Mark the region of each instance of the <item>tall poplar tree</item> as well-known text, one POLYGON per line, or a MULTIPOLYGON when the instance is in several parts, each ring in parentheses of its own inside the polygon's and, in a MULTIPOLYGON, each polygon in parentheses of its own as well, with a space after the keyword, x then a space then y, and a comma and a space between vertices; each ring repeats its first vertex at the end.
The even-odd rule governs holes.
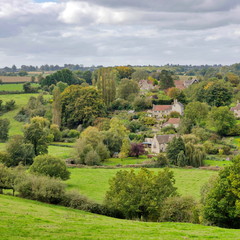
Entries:
POLYGON ((62 110, 61 99, 61 92, 59 87, 55 87, 53 91, 53 99, 52 116, 52 123, 58 125, 60 129, 61 125, 61 114, 62 110))

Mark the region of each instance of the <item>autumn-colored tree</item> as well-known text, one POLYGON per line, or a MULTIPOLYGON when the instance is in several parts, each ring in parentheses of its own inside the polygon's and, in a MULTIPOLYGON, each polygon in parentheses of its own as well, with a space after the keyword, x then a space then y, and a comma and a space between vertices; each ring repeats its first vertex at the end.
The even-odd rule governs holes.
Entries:
POLYGON ((62 125, 70 127, 76 127, 80 124, 87 126, 93 123, 96 118, 104 115, 105 111, 105 106, 100 93, 95 87, 84 87, 77 85, 74 85, 67 87, 61 95, 62 103, 62 125))
POLYGON ((137 158, 141 155, 145 153, 145 151, 144 147, 142 143, 131 143, 131 147, 129 155, 132 157, 137 157, 137 158))
POLYGON ((128 78, 130 79, 132 74, 136 71, 131 67, 127 66, 120 66, 116 67, 116 68, 119 74, 119 78, 121 79, 124 78, 128 78))

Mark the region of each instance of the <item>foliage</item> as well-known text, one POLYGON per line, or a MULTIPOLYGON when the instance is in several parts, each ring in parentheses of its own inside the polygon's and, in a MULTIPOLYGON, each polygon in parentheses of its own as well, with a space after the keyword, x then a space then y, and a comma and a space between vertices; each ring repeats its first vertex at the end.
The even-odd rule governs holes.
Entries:
POLYGON ((42 87, 45 86, 49 86, 53 84, 56 85, 58 81, 59 83, 60 81, 69 84, 67 85, 76 84, 82 83, 81 82, 76 75, 72 74, 74 73, 68 69, 63 69, 49 75, 44 78, 41 78, 40 83, 42 87))
POLYGON ((170 71, 166 70, 162 70, 159 76, 160 78, 160 88, 164 90, 175 86, 173 79, 173 75, 170 71))
POLYGON ((233 161, 233 165, 225 168, 219 174, 218 178, 215 182, 213 186, 208 189, 206 197, 204 201, 204 208, 203 215, 204 213, 204 218, 212 224, 223 227, 240 228, 239 205, 240 201, 239 180, 240 162, 240 158, 238 155, 233 161))
POLYGON ((5 162, 6 166, 16 166, 20 164, 20 163, 24 165, 31 165, 35 156, 34 148, 32 144, 30 143, 26 143, 24 137, 20 135, 16 135, 12 137, 7 144, 6 148, 7 152, 9 155, 8 161, 5 162))
POLYGON ((125 217, 129 219, 133 219, 138 218, 138 219, 155 221, 158 219, 161 208, 165 199, 176 194, 176 188, 173 186, 174 182, 173 173, 166 169, 160 172, 156 175, 152 172, 146 169, 142 169, 137 173, 132 170, 130 171, 123 170, 119 171, 114 178, 110 180, 110 186, 109 190, 106 194, 105 200, 105 204, 111 208, 121 211, 125 217))
POLYGON ((53 135, 50 134, 49 128, 49 124, 48 120, 42 117, 35 117, 30 120, 30 124, 26 124, 24 127, 24 137, 26 141, 32 144, 33 144, 34 150, 35 155, 43 154, 47 153, 48 145, 48 143, 52 141, 53 139, 53 135))
POLYGON ((109 104, 114 101, 116 97, 116 86, 118 78, 118 73, 116 69, 112 68, 108 67, 110 68, 101 68, 97 70, 98 74, 97 81, 96 85, 98 89, 101 93, 104 102, 107 106, 111 105, 109 104))
POLYGON ((125 158, 129 156, 129 151, 130 153, 131 147, 130 140, 128 138, 124 138, 122 142, 121 150, 119 154, 119 158, 125 158))
POLYGON ((137 111, 139 111, 151 108, 152 107, 152 103, 150 98, 142 97, 143 96, 139 96, 135 98, 133 104, 132 104, 134 109, 137 111))
POLYGON ((41 155, 34 158, 34 161, 29 170, 32 173, 49 176, 50 177, 61 178, 59 179, 65 180, 69 179, 70 175, 70 173, 68 170, 65 162, 59 158, 49 155, 41 155))
POLYGON ((132 75, 135 71, 132 67, 126 66, 120 66, 116 67, 116 68, 118 72, 119 76, 120 79, 125 78, 126 78, 130 79, 132 75))
POLYGON ((58 125, 59 129, 61 126, 61 115, 62 111, 61 98, 61 91, 59 87, 55 87, 53 90, 53 95, 52 112, 52 123, 58 125))
POLYGON ((132 79, 137 81, 139 82, 141 80, 147 79, 149 75, 147 71, 140 69, 136 70, 136 71, 132 73, 132 77, 131 77, 132 79))
POLYGON ((182 222, 199 223, 198 214, 198 212, 196 208, 196 204, 195 200, 191 197, 183 197, 176 196, 168 198, 164 201, 164 202, 159 219, 160 222, 182 222))
POLYGON ((70 127, 76 127, 80 124, 87 126, 94 122, 96 118, 104 115, 105 111, 104 103, 98 90, 93 87, 83 87, 76 85, 72 85, 65 89, 62 95, 62 125, 70 127))
POLYGON ((185 145, 182 138, 180 137, 174 137, 170 143, 168 145, 166 150, 167 154, 167 158, 169 159, 169 163, 175 165, 177 165, 178 155, 181 151, 185 152, 185 145))
POLYGON ((131 146, 129 154, 130 157, 137 157, 137 158, 141 155, 145 153, 144 145, 141 143, 131 143, 131 146))
POLYGON ((206 103, 196 102, 192 102, 187 105, 185 110, 184 113, 184 117, 189 120, 195 125, 203 125, 207 118, 207 116, 209 109, 208 105, 206 103))
POLYGON ((51 124, 50 127, 50 131, 54 138, 53 140, 56 142, 60 141, 62 137, 62 135, 58 125, 56 124, 51 124))
POLYGON ((157 166, 161 167, 165 167, 168 166, 169 162, 168 164, 168 160, 166 156, 164 155, 166 154, 160 153, 159 153, 154 160, 156 162, 157 166))
POLYGON ((229 110, 229 108, 225 106, 226 107, 214 107, 211 111, 208 116, 208 123, 209 127, 212 127, 218 134, 223 135, 223 136, 228 134, 228 133, 236 124, 236 119, 233 112, 229 110))
POLYGON ((140 90, 137 82, 133 80, 131 80, 124 78, 126 79, 122 79, 118 87, 118 89, 117 93, 118 97, 127 100, 133 100, 135 96, 139 93, 140 90))
POLYGON ((9 129, 10 125, 10 121, 6 118, 0 118, 0 141, 6 141, 8 138, 9 129))
POLYGON ((91 166, 95 165, 99 165, 100 164, 100 160, 101 160, 98 154, 95 150, 91 150, 87 152, 85 158, 84 163, 87 165, 91 166))

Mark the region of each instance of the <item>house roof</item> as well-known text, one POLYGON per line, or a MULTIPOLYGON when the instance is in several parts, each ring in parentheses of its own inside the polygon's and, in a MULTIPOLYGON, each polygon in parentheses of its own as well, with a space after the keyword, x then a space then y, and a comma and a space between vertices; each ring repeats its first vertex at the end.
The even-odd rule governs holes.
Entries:
POLYGON ((171 110, 172 109, 172 105, 153 105, 153 111, 162 111, 171 110))
POLYGON ((179 80, 175 80, 174 83, 176 88, 181 89, 179 90, 185 89, 184 82, 185 81, 179 80))
POLYGON ((239 102, 236 106, 231 108, 230 110, 232 111, 236 111, 240 110, 240 104, 239 102))
POLYGON ((157 135, 156 138, 159 144, 163 144, 167 143, 173 139, 174 136, 175 138, 176 134, 169 134, 167 135, 157 135))
POLYGON ((164 124, 179 124, 180 122, 180 118, 169 118, 169 120, 164 124))

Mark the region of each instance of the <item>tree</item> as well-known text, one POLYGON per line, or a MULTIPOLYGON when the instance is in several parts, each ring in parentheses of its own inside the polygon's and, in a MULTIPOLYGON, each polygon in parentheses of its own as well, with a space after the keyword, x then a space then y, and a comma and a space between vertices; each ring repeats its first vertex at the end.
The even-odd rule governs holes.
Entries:
POLYGON ((69 179, 70 175, 70 174, 69 170, 68 170, 65 162, 59 158, 49 155, 41 155, 34 158, 34 161, 29 170, 32 173, 49 176, 50 177, 61 178, 59 179, 65 180, 69 179))
POLYGON ((61 96, 61 92, 59 87, 55 87, 53 91, 53 96, 52 113, 52 123, 56 125, 58 125, 59 129, 61 126, 61 117, 62 111, 61 96))
POLYGON ((122 78, 126 78, 130 79, 132 75, 135 71, 132 67, 126 66, 120 66, 116 67, 116 68, 119 74, 119 78, 122 79, 122 78))
POLYGON ((149 73, 147 71, 139 69, 132 73, 132 79, 138 82, 141 80, 147 79, 149 75, 149 73))
POLYGON ((162 70, 159 77, 160 77, 160 88, 164 90, 175 86, 173 79, 173 75, 170 71, 164 70, 162 70))
POLYGON ((128 157, 131 149, 131 146, 129 138, 124 138, 122 142, 122 144, 121 149, 119 154, 119 158, 124 158, 128 157))
POLYGON ((118 78, 118 73, 116 69, 110 68, 102 68, 98 70, 97 84, 96 84, 98 89, 101 93, 104 101, 107 106, 109 106, 111 102, 112 102, 115 100, 116 96, 116 85, 118 78))
POLYGON ((24 165, 31 165, 35 156, 35 154, 33 146, 31 143, 26 143, 24 137, 20 135, 15 135, 9 140, 6 146, 7 153, 8 153, 10 157, 9 161, 5 162, 6 166, 10 167, 19 165, 21 163, 24 165))
POLYGON ((93 123, 96 118, 105 115, 105 107, 99 91, 93 87, 82 87, 78 85, 73 85, 68 87, 64 91, 61 96, 62 102, 62 125, 70 127, 76 127, 80 124, 87 126, 93 123))
POLYGON ((209 111, 209 107, 206 103, 202 103, 197 101, 196 102, 192 102, 187 105, 186 108, 184 112, 184 117, 187 119, 191 120, 191 122, 195 125, 199 125, 197 126, 204 124, 204 123, 207 119, 207 116, 209 111))
POLYGON ((51 124, 50 127, 50 131, 54 138, 53 140, 56 142, 60 141, 62 137, 62 134, 60 130, 58 125, 54 124, 51 124))
POLYGON ((131 80, 124 78, 126 79, 122 79, 118 87, 118 97, 127 100, 131 100, 138 94, 140 90, 137 82, 133 80, 131 80))
POLYGON ((117 172, 116 176, 110 180, 109 185, 109 189, 106 194, 104 204, 110 208, 117 210, 123 213, 124 216, 129 219, 136 219, 136 218, 144 220, 155 221, 159 218, 160 210, 162 208, 164 200, 171 196, 176 195, 176 189, 174 186, 174 182, 173 173, 167 169, 158 172, 157 176, 153 172, 146 169, 142 169, 136 173, 134 170, 129 171, 123 170, 117 172))
POLYGON ((6 141, 8 138, 8 134, 10 125, 10 121, 6 118, 0 118, 0 141, 6 141))
POLYGON ((240 189, 239 185, 240 181, 240 159, 239 155, 233 159, 233 165, 226 167, 220 171, 218 177, 214 182, 214 184, 206 185, 207 190, 202 192, 205 192, 204 201, 203 215, 206 220, 212 224, 222 227, 235 228, 240 228, 240 219, 239 215, 240 209, 240 189))
POLYGON ((170 164, 177 165, 178 160, 178 156, 182 150, 184 154, 185 152, 185 145, 182 138, 180 137, 174 137, 171 142, 169 142, 166 150, 167 154, 167 158, 169 159, 170 164))
POLYGON ((63 69, 49 75, 44 78, 42 77, 39 82, 42 87, 45 86, 49 86, 53 84, 56 85, 58 81, 59 83, 60 81, 69 84, 67 85, 76 84, 80 84, 81 82, 76 75, 72 74, 74 73, 68 69, 63 69))
POLYGON ((91 150, 86 154, 85 159, 85 164, 91 166, 95 165, 99 165, 100 163, 100 158, 96 151, 95 150, 91 150))
POLYGON ((187 165, 187 159, 185 155, 183 149, 182 152, 181 150, 177 156, 177 164, 179 167, 183 167, 187 165))
POLYGON ((133 104, 132 104, 135 110, 138 111, 139 111, 151 108, 152 106, 152 102, 150 98, 142 97, 143 96, 139 96, 135 98, 133 104))
POLYGON ((145 151, 144 147, 142 143, 131 143, 131 147, 130 151, 129 156, 133 157, 137 157, 137 158, 141 155, 145 153, 145 151))
POLYGON ((30 124, 26 124, 24 127, 24 137, 26 141, 27 142, 33 144, 34 150, 35 155, 44 154, 48 152, 48 143, 52 141, 53 139, 53 135, 50 134, 49 128, 49 124, 48 120, 42 117, 34 117, 30 120, 30 124))
POLYGON ((236 124, 236 119, 233 112, 229 110, 229 108, 225 106, 223 107, 215 107, 211 109, 213 110, 209 113, 208 118, 208 126, 214 129, 218 134, 223 135, 223 136, 228 134, 228 133, 236 124))

